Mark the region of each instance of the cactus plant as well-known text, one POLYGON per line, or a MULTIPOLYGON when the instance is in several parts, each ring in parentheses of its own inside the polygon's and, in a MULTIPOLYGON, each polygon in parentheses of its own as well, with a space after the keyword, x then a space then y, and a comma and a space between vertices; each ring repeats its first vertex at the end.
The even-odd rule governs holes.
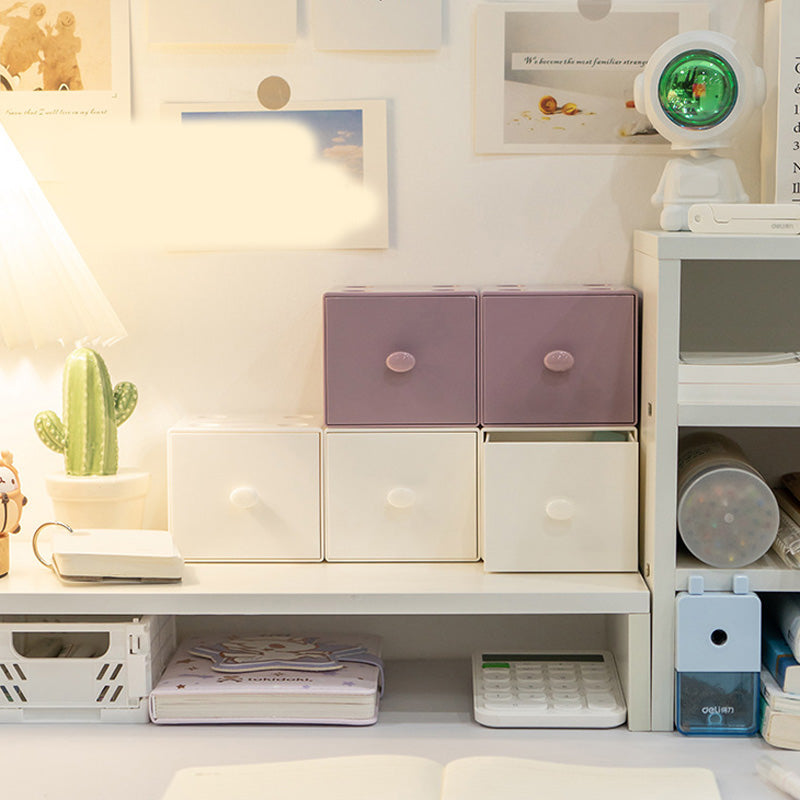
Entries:
POLYGON ((128 419, 136 406, 138 395, 135 385, 129 382, 121 382, 112 389, 108 370, 101 356, 89 348, 78 348, 67 357, 63 377, 63 422, 54 411, 39 412, 35 419, 35 428, 40 438, 47 447, 65 456, 65 470, 68 475, 78 476, 99 475, 116 475, 118 468, 118 450, 117 427, 128 419))

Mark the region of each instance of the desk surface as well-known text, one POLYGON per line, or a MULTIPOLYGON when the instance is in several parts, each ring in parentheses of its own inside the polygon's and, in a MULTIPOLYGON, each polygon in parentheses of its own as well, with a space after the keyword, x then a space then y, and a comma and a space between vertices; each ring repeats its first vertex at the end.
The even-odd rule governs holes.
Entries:
POLYGON ((401 754, 425 756, 445 763, 459 757, 482 755, 526 757, 559 762, 617 766, 700 766, 714 770, 723 800, 786 800, 786 795, 764 784, 755 773, 755 761, 767 752, 786 766, 800 772, 800 753, 773 749, 759 738, 686 737, 676 733, 633 733, 622 727, 611 730, 517 730, 485 728, 471 721, 468 683, 463 676, 434 683, 428 696, 417 695, 409 704, 410 691, 396 683, 413 679, 413 671, 394 678, 390 668, 386 684, 399 690, 385 696, 378 724, 369 727, 279 726, 236 725, 222 726, 158 726, 150 724, 26 724, 1 726, 4 796, 18 800, 39 800, 51 797, 66 800, 159 800, 176 768, 206 764, 228 764, 367 754, 401 754), (403 698, 402 706, 392 700, 393 696, 403 698))

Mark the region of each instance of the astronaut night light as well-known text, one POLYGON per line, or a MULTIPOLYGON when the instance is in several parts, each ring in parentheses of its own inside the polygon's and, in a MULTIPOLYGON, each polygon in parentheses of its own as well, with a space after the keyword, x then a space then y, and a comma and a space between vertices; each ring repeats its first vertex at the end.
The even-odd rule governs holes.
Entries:
POLYGON ((688 151, 687 155, 672 159, 667 163, 652 201, 655 206, 663 205, 660 221, 663 230, 688 230, 688 208, 695 203, 746 203, 749 199, 743 188, 734 160, 715 155, 713 151, 730 145, 735 135, 765 100, 765 80, 763 70, 755 65, 750 56, 730 37, 711 31, 689 31, 669 39, 654 52, 642 73, 635 78, 634 99, 636 109, 647 116, 656 130, 672 143, 672 149, 688 151))

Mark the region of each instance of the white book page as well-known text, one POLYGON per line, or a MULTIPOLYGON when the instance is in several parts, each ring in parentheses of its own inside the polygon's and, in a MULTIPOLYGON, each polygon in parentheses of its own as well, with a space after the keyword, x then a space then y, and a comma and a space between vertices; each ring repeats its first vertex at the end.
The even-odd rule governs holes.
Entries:
POLYGON ((197 800, 201 798, 223 798, 227 800, 249 800, 268 796, 273 798, 290 797, 294 800, 425 800, 439 800, 443 766, 428 759, 410 756, 360 756, 247 765, 187 768, 177 772, 161 800, 197 800))
POLYGON ((485 800, 490 797, 501 797, 505 800, 529 800, 534 797, 550 800, 673 800, 721 800, 713 772, 698 768, 628 768, 598 767, 537 761, 528 759, 480 757, 453 761, 445 767, 442 795, 443 800, 485 800))

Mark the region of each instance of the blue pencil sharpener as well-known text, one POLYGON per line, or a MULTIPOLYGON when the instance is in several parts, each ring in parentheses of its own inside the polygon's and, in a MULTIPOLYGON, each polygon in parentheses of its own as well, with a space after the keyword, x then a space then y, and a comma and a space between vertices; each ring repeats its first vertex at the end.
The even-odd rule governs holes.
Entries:
POLYGON ((759 731, 758 713, 760 678, 761 604, 758 596, 750 592, 746 576, 734 576, 732 592, 704 592, 703 576, 690 576, 688 592, 679 593, 676 600, 676 727, 682 733, 690 735, 753 735, 759 731))

